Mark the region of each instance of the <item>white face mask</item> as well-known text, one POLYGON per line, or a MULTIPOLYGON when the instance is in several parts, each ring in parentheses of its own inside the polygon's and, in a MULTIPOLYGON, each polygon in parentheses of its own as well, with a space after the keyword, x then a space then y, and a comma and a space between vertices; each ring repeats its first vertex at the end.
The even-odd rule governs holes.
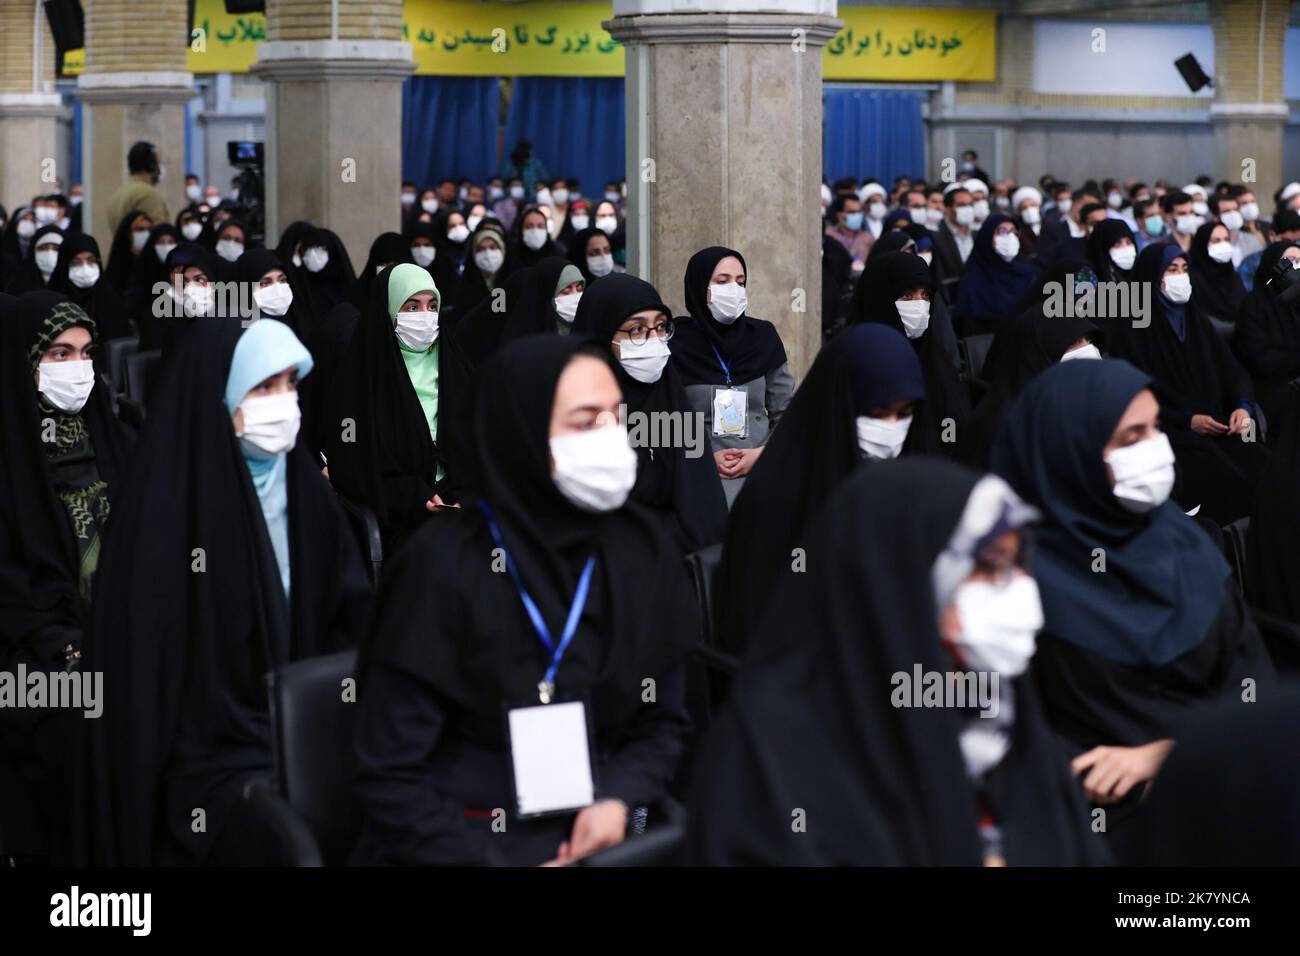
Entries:
POLYGON ((313 247, 306 250, 301 258, 309 272, 320 273, 327 265, 329 261, 329 251, 322 247, 313 247))
POLYGON ((466 239, 473 232, 482 221, 483 217, 470 215, 466 221, 466 239))
POLYGON ((419 353, 429 349, 439 335, 438 311, 410 312, 402 311, 397 313, 394 329, 398 339, 409 349, 419 353))
POLYGON ((244 243, 235 240, 223 239, 216 243, 215 250, 221 258, 228 262, 234 262, 244 253, 244 243))
POLYGON ((482 249, 475 254, 474 259, 476 265, 483 274, 492 275, 499 271, 503 264, 505 254, 499 249, 482 249))
POLYGON ((552 191, 552 198, 555 204, 564 205, 568 203, 569 197, 567 189, 558 188, 552 191))
POLYGON ((1186 214, 1176 217, 1176 228, 1178 232, 1184 235, 1193 235, 1200 226, 1200 221, 1199 217, 1195 215, 1186 214))
POLYGON ((543 206, 549 206, 553 205, 553 198, 549 189, 543 188, 537 192, 536 197, 537 204, 543 206))
POLYGON ((43 206, 34 208, 33 212, 37 223, 43 225, 54 222, 58 217, 57 209, 54 207, 43 206))
POLYGON ((1041 223, 1041 211, 1039 206, 1035 205, 1029 205, 1020 211, 1020 218, 1026 225, 1033 226, 1041 223))
POLYGON ((1168 499, 1175 480, 1175 456, 1167 436, 1163 432, 1153 437, 1110 452, 1105 458, 1115 479, 1113 491, 1116 498, 1125 509, 1138 514, 1146 513, 1158 507, 1168 499))
POLYGON ((1020 249, 1020 242, 1017 235, 1012 233, 995 235, 993 241, 994 249, 1003 260, 1009 262, 1016 258, 1020 249))
POLYGON ((1005 586, 981 581, 964 582, 955 590, 954 601, 961 632, 952 642, 962 661, 972 670, 992 672, 1009 679, 1017 678, 1027 670, 1036 648, 1036 633, 1043 627, 1044 619, 1040 594, 1034 578, 1021 573, 1005 586))
POLYGON ((596 256, 588 256, 587 261, 588 269, 594 277, 601 277, 613 272, 613 259, 611 254, 604 254, 596 256))
POLYGON ((300 425, 301 415, 297 391, 243 399, 240 406, 243 414, 243 431, 237 433, 242 450, 248 458, 269 459, 285 454, 295 446, 300 425))
POLYGON ((69 414, 75 414, 83 408, 96 381, 92 360, 74 360, 61 362, 42 362, 39 366, 38 392, 55 408, 69 414))
POLYGON ((401 196, 401 203, 404 205, 412 205, 416 202, 417 198, 416 194, 412 193, 403 193, 401 196))
POLYGON ((1186 273, 1167 275, 1163 278, 1163 294, 1170 301, 1176 304, 1181 304, 1189 301, 1192 289, 1190 275, 1186 273))
POLYGON ((427 199, 420 202, 423 211, 431 214, 436 213, 439 205, 437 199, 427 199))
POLYGON ((575 214, 570 217, 570 224, 575 231, 581 231, 589 228, 590 222, 589 216, 582 214, 575 214))
POLYGON ((138 229, 133 231, 132 235, 133 239, 133 249, 137 252, 142 250, 148 239, 151 231, 147 229, 138 229))
POLYGON ((1244 221, 1251 222, 1258 220, 1259 216, 1259 207, 1257 203, 1252 202, 1250 203, 1245 203, 1240 206, 1240 213, 1244 221))
POLYGON ((1119 268, 1126 271, 1133 268, 1136 258, 1136 248, 1130 244, 1126 246, 1116 247, 1109 249, 1109 256, 1112 262, 1119 268))
POLYGON ((577 309, 583 293, 579 292, 566 295, 556 296, 553 301, 556 312, 560 319, 567 324, 572 324, 575 318, 577 309))
POLYGON ((598 216, 595 220, 595 227, 599 229, 608 235, 613 235, 617 228, 617 218, 613 216, 598 216))
POLYGON ((414 263, 422 267, 427 267, 434 261, 436 254, 434 246, 430 245, 411 246, 411 253, 414 263))
POLYGON ((34 253, 34 260, 37 267, 44 277, 48 277, 52 272, 57 264, 58 256, 58 250, 39 250, 34 253))
POLYGON ((470 235, 470 226, 462 225, 453 226, 448 232, 448 239, 453 243, 459 244, 465 241, 470 235))
POLYGON ((985 199, 973 200, 972 206, 975 218, 982 221, 987 218, 990 212, 988 201, 985 199))
POLYGON ((523 242, 528 249, 535 251, 540 249, 546 242, 548 238, 548 230, 544 227, 538 228, 533 228, 523 229, 523 242))
POLYGON ((1062 362, 1081 359, 1101 359, 1102 356, 1097 346, 1090 342, 1083 346, 1066 352, 1063 354, 1060 360, 1062 362))
POLYGON ((909 216, 914 224, 925 226, 928 221, 928 210, 923 207, 913 207, 908 209, 909 216))
POLYGON ((81 205, 84 200, 84 196, 81 194, 74 194, 69 197, 71 203, 74 207, 81 205))
POLYGON ((202 229, 202 225, 197 222, 186 222, 180 229, 182 236, 188 241, 194 241, 201 235, 202 229))
POLYGON ((1244 218, 1241 212, 1233 210, 1222 213, 1221 221, 1224 226, 1231 231, 1236 231, 1241 229, 1244 223, 1244 218))
POLYGON ((256 289, 253 294, 254 301, 261 313, 273 317, 283 317, 293 302, 293 294, 291 286, 286 282, 276 282, 268 286, 256 289))
POLYGON ((926 212, 927 226, 931 228, 937 227, 943 218, 943 210, 934 208, 927 208, 926 212))
POLYGON ((1207 254, 1215 261, 1219 263, 1226 263, 1232 260, 1232 244, 1225 240, 1224 241, 1212 242, 1207 245, 1207 254))
POLYGON ((509 190, 511 198, 518 200, 523 198, 524 194, 524 189, 522 185, 512 185, 509 190))
POLYGON ((202 194, 200 187, 196 184, 191 184, 186 187, 185 191, 187 198, 195 202, 199 201, 202 194))
POLYGON ((916 254, 928 265, 932 264, 933 253, 928 251, 923 251, 916 254))
POLYGON ((213 314, 215 303, 215 292, 212 287, 195 284, 188 284, 184 287, 183 296, 183 304, 185 315, 193 317, 209 316, 213 314))
POLYGON ((628 341, 619 341, 620 363, 630 376, 637 381, 648 384, 659 380, 671 354, 666 341, 658 336, 652 336, 639 344, 628 341))
POLYGON ((1059 212, 1063 215, 1068 215, 1072 208, 1072 199, 1069 198, 1058 200, 1057 205, 1059 212))
POLYGON ((887 210, 884 204, 879 202, 874 202, 869 204, 868 209, 868 217, 875 221, 883 220, 886 214, 887 210))
POLYGON ((85 289, 94 286, 100 277, 100 267, 96 264, 88 264, 79 266, 74 266, 69 269, 69 279, 76 288, 85 289))
POLYGON ((497 186, 489 186, 488 191, 488 196, 490 200, 495 201, 502 199, 505 193, 501 187, 497 186))
POLYGON ((297 268, 301 268, 303 264, 302 259, 298 252, 295 251, 291 258, 292 264, 297 268))
POLYGON ((881 459, 892 459, 900 454, 907 437, 912 421, 912 415, 893 421, 889 421, 859 415, 856 419, 857 438, 859 447, 869 457, 881 459))
POLYGON ((910 339, 916 339, 927 331, 930 314, 930 302, 923 299, 913 300, 896 300, 895 305, 903 325, 906 336, 910 339))
POLYGON ((1193 202, 1193 212, 1199 217, 1205 217, 1209 212, 1208 204, 1204 201, 1198 200, 1193 202))
POLYGON ((1122 195, 1118 192, 1112 191, 1108 193, 1107 200, 1109 206, 1114 209, 1119 209, 1122 204, 1122 195))
POLYGON ((616 510, 624 504, 636 480, 637 456, 630 446, 626 426, 612 425, 550 438, 549 446, 554 463, 553 480, 559 491, 572 503, 585 511, 600 513, 616 510))
POLYGON ((735 282, 724 284, 710 284, 709 289, 710 296, 709 309, 715 320, 725 325, 733 324, 747 309, 747 289, 735 282))
POLYGON ((160 262, 164 262, 172 250, 176 247, 176 243, 155 244, 154 250, 160 262))
POLYGON ((21 238, 29 238, 33 236, 36 231, 36 223, 31 220, 24 219, 19 222, 16 227, 16 234, 21 238))
POLYGON ((975 209, 971 206, 955 207, 955 220, 959 225, 968 226, 973 222, 976 216, 975 209))

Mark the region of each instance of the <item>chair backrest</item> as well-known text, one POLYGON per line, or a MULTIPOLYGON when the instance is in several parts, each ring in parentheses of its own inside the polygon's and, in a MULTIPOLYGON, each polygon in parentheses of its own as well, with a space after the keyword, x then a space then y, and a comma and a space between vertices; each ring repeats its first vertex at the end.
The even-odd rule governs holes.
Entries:
POLYGON ((350 697, 345 697, 344 681, 356 678, 357 651, 351 650, 293 662, 267 675, 275 786, 293 809, 303 818, 315 835, 326 865, 344 864, 360 832, 360 810, 351 793, 355 766, 353 738, 356 716, 355 683, 350 697))
POLYGON ((712 647, 716 642, 717 610, 715 604, 716 579, 721 565, 723 548, 721 544, 709 546, 689 554, 685 558, 703 618, 703 643, 712 647))
POLYGON ((133 337, 119 337, 105 341, 103 349, 103 370, 111 385, 115 394, 124 390, 125 380, 125 365, 127 357, 137 353, 139 349, 139 338, 133 337))
POLYGON ((1231 567, 1241 594, 1246 595, 1247 569, 1247 541, 1250 519, 1248 515, 1223 527, 1225 555, 1231 567))
POLYGON ((336 497, 347 515, 353 531, 361 546, 368 568, 372 585, 377 585, 381 574, 383 559, 383 545, 381 532, 375 513, 366 506, 353 501, 340 494, 336 497))
POLYGON ((131 354, 125 358, 124 391, 129 398, 147 405, 157 378, 157 374, 161 364, 161 350, 152 350, 131 354))
POLYGON ((994 333, 983 333, 965 337, 959 340, 960 350, 963 356, 967 373, 970 379, 982 380, 985 361, 994 339, 994 333))

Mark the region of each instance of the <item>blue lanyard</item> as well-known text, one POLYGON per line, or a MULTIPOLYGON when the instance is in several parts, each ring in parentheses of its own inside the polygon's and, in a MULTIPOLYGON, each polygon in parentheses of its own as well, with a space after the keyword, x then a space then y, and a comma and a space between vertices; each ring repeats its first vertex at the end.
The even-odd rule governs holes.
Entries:
POLYGON ((716 357, 724 373, 726 385, 730 387, 732 383, 729 364, 725 362, 714 344, 710 343, 716 357))
POLYGON ((595 564, 595 555, 589 558, 582 572, 565 624, 560 643, 556 645, 540 611, 526 589, 519 573, 505 546, 489 506, 485 501, 480 501, 479 505, 487 520, 490 532, 505 558, 507 568, 536 632, 542 642, 552 654, 551 661, 543 679, 537 686, 542 704, 550 703, 554 693, 554 683, 560 662, 574 636, 589 593, 591 579, 595 564))

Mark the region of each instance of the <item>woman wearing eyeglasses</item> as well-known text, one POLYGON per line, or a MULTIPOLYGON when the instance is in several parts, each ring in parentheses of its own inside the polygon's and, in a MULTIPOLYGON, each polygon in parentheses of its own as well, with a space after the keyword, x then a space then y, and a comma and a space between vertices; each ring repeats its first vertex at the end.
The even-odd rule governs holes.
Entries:
POLYGON ((667 345, 676 329, 669 310, 651 284, 625 273, 615 273, 590 286, 583 294, 574 319, 573 334, 611 351, 617 363, 615 372, 624 396, 624 413, 631 443, 638 456, 637 480, 630 498, 667 516, 684 554, 723 540, 728 507, 712 457, 705 417, 693 411, 667 345))
POLYGON ((705 415, 713 450, 713 458, 730 506, 794 394, 794 382, 781 338, 772 323, 747 315, 747 266, 739 251, 714 246, 698 251, 687 264, 684 285, 689 317, 680 323, 680 334, 672 346, 673 358, 693 407, 705 415))

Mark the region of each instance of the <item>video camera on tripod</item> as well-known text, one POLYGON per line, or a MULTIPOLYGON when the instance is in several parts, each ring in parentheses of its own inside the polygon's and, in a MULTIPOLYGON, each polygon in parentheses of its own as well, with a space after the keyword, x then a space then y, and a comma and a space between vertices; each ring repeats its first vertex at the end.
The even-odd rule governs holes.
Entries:
POLYGON ((235 181, 238 185, 242 217, 249 229, 252 238, 256 241, 263 241, 265 231, 264 180, 263 172, 264 162, 264 144, 260 142, 244 141, 227 141, 228 163, 240 171, 235 181))

